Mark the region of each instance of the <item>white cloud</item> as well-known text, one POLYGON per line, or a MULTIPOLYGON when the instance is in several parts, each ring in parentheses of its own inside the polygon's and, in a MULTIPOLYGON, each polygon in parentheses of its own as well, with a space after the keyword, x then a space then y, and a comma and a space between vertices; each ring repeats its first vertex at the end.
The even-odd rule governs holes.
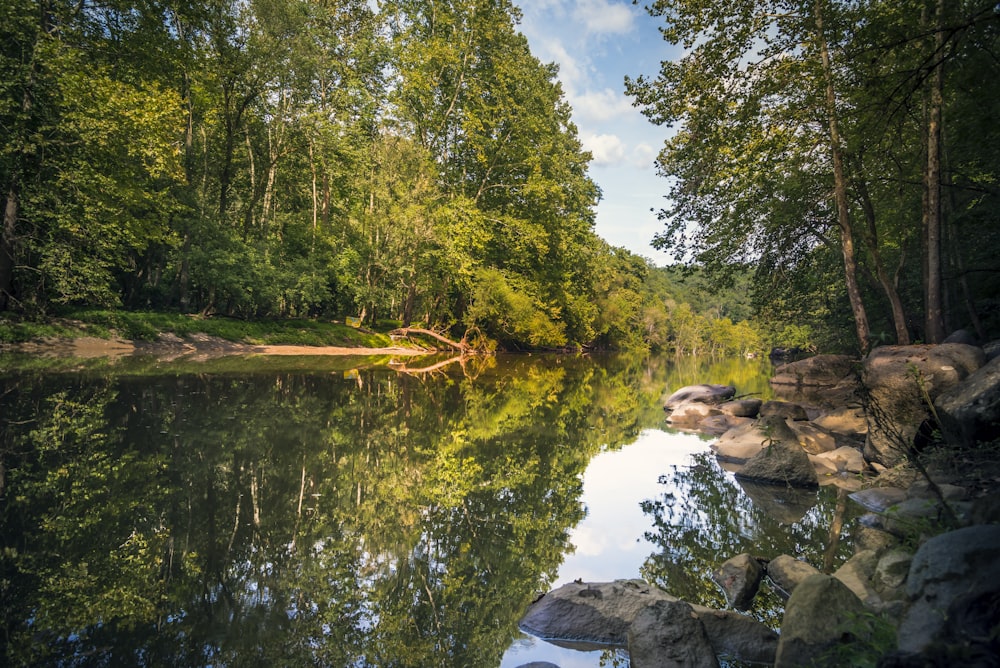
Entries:
POLYGON ((630 113, 635 113, 630 100, 620 93, 608 88, 598 91, 588 91, 581 94, 573 95, 570 102, 574 110, 574 115, 580 118, 597 121, 604 121, 614 119, 630 113))
POLYGON ((576 11, 583 22, 588 34, 623 34, 629 32, 633 28, 635 13, 626 5, 613 3, 606 0, 586 0, 579 3, 576 11))
POLYGON ((635 146, 631 153, 631 162, 637 167, 643 169, 653 169, 656 155, 658 151, 647 143, 643 142, 635 146))
POLYGON ((581 141, 585 149, 593 153, 593 165, 605 165, 618 164, 626 160, 627 153, 625 145, 620 138, 612 134, 599 134, 590 133, 582 136, 581 141))

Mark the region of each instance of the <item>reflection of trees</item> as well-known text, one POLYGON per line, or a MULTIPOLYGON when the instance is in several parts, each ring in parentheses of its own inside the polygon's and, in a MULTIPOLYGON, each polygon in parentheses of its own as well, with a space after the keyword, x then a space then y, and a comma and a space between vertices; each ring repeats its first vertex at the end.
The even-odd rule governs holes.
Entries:
MULTIPOLYGON (((756 504, 731 476, 722 471, 710 453, 697 455, 691 468, 678 468, 660 479, 666 490, 659 498, 645 501, 642 508, 653 520, 653 529, 645 537, 663 550, 648 559, 643 570, 645 577, 680 598, 712 607, 726 607, 725 597, 711 579, 711 572, 728 559, 743 552, 766 559, 785 554, 804 560, 816 567, 829 571, 849 556, 849 545, 840 541, 845 509, 835 489, 825 488, 816 493, 812 508, 798 496, 782 496, 788 490, 777 490, 779 499, 767 498, 774 490, 758 489, 750 490, 759 497, 756 504), (774 507, 784 507, 793 502, 799 505, 795 515, 802 518, 791 524, 781 524, 782 517, 773 513, 774 507), (766 499, 775 506, 760 503, 766 499)), ((751 614, 777 628, 780 621, 781 605, 775 594, 764 592, 755 601, 751 614)))
POLYGON ((1 456, 6 472, 0 520, 4 657, 12 664, 73 658, 77 662, 172 664, 495 665, 515 632, 516 619, 555 573, 571 527, 580 520, 580 473, 601 446, 630 442, 659 398, 663 382, 649 381, 650 365, 634 360, 605 365, 565 358, 541 362, 517 357, 469 378, 398 376, 384 370, 362 371, 356 380, 329 373, 223 373, 95 378, 68 374, 2 380, 18 392, 0 391, 0 413, 5 421, 1 456))

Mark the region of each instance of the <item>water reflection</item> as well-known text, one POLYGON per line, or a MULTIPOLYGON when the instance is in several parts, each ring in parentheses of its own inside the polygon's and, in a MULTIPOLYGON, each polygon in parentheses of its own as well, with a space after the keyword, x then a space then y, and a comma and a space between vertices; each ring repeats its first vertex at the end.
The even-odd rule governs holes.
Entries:
MULTIPOLYGON (((631 474, 612 459, 662 435, 664 392, 694 382, 736 383, 741 394, 768 391, 760 365, 738 360, 709 367, 663 360, 511 357, 443 367, 434 374, 409 375, 348 359, 223 359, 200 363, 140 359, 3 361, 0 382, 0 608, 3 612, 2 657, 9 664, 496 666, 519 633, 515 623, 531 600, 564 577, 586 577, 600 561, 617 570, 638 568, 675 593, 705 587, 694 580, 701 565, 692 555, 675 561, 675 525, 691 524, 691 540, 720 540, 742 525, 732 504, 711 510, 703 505, 728 502, 727 492, 710 490, 726 481, 681 465, 675 475, 693 476, 689 482, 654 481, 678 462, 648 458, 643 465, 652 485, 631 506, 641 525, 631 537, 605 530, 603 550, 593 555, 583 530, 585 471, 608 471, 627 481, 631 474), (692 514, 720 522, 718 528, 692 523, 692 514), (629 566, 610 557, 626 553, 629 566)), ((590 517, 602 517, 604 501, 584 501, 590 517)))

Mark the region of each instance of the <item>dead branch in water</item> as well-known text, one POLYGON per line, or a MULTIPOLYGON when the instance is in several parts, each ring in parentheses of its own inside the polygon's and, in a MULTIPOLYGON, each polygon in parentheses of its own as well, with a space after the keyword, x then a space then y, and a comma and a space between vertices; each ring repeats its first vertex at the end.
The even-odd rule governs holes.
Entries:
POLYGON ((394 329, 390 334, 404 337, 408 337, 412 334, 424 335, 441 342, 461 352, 465 353, 470 350, 469 346, 464 342, 456 342, 435 331, 422 328, 408 328, 394 329))

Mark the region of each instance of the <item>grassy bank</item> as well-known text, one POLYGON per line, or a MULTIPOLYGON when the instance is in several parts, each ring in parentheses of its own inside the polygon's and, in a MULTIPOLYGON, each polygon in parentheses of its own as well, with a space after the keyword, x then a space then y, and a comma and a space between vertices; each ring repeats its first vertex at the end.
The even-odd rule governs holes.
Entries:
MULTIPOLYGON (((342 323, 304 319, 266 320, 245 320, 223 317, 212 317, 168 312, 122 311, 91 309, 81 309, 42 319, 28 319, 5 314, 0 317, 0 343, 20 343, 48 338, 67 339, 84 337, 109 338, 117 337, 137 341, 156 341, 161 334, 173 334, 182 338, 197 334, 207 335, 235 342, 259 345, 293 345, 359 347, 385 347, 393 344, 388 334, 353 328, 342 323)), ((387 325, 387 330, 397 325, 387 325)))

